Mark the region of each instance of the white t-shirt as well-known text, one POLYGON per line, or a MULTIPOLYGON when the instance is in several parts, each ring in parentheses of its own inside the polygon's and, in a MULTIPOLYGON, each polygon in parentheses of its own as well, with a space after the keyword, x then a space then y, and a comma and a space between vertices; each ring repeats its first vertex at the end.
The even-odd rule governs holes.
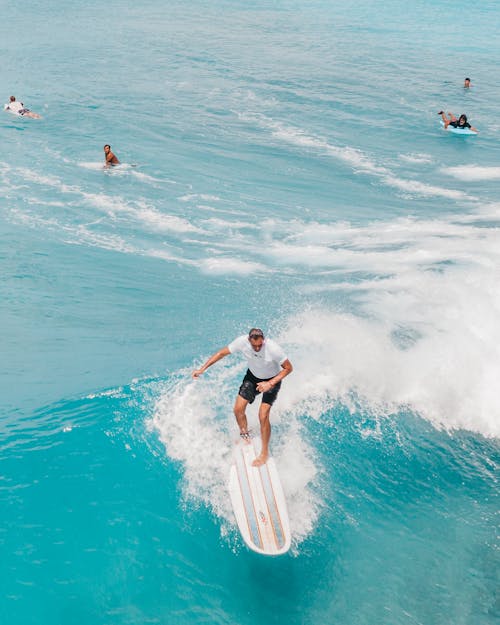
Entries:
POLYGON ((15 113, 19 114, 19 111, 24 109, 24 107, 22 103, 16 100, 17 101, 10 102, 3 107, 15 113))
POLYGON ((266 338, 260 351, 256 352, 252 347, 247 334, 238 337, 228 345, 230 353, 240 352, 246 357, 249 369, 254 376, 261 379, 268 379, 273 377, 281 371, 281 366, 287 357, 282 348, 274 341, 266 338))

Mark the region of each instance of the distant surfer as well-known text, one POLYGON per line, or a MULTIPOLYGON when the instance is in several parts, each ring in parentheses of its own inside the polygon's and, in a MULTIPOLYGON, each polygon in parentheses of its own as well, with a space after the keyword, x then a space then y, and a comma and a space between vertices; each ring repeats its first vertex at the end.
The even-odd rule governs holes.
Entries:
POLYGON ((448 112, 449 119, 446 116, 443 110, 438 113, 442 118, 446 130, 450 125, 454 128, 463 129, 467 128, 475 132, 478 132, 478 130, 472 126, 470 124, 467 120, 467 116, 462 113, 458 119, 450 112, 448 112))
POLYGON ((17 101, 15 96, 10 96, 9 103, 4 105, 4 110, 9 111, 17 115, 36 119, 40 119, 42 117, 38 114, 33 112, 26 108, 22 102, 17 101))
POLYGON ((464 80, 464 88, 468 88, 467 89, 471 87, 470 80, 470 78, 466 77, 464 80))
POLYGON ((281 386, 281 381, 292 372, 293 368, 284 351, 275 341, 265 338, 262 330, 258 328, 252 328, 247 335, 239 336, 227 346, 221 349, 210 357, 203 366, 192 373, 193 378, 198 378, 209 367, 231 353, 241 352, 248 360, 248 369, 241 384, 234 406, 234 412, 240 431, 240 437, 248 442, 250 438, 245 410, 248 404, 253 402, 256 396, 262 392, 262 401, 259 410, 259 416, 262 445, 261 454, 252 462, 255 467, 266 463, 269 455, 269 442, 271 434, 270 415, 271 406, 275 401, 281 386))
POLYGON ((111 146, 107 143, 105 146, 104 144, 105 162, 105 167, 115 166, 116 165, 121 164, 119 160, 116 156, 111 150, 111 146))

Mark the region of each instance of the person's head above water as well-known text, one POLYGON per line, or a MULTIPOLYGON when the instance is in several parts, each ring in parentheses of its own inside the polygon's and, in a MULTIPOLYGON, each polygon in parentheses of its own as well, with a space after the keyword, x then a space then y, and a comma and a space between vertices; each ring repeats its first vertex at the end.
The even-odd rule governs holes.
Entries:
POLYGON ((467 122, 467 116, 465 114, 461 114, 458 121, 459 123, 459 125, 465 125, 467 122))
POLYGON ((249 332, 249 341, 252 347, 256 352, 260 351, 263 345, 264 341, 264 334, 262 330, 258 328, 252 328, 249 332))
POLYGON ((15 96, 10 96, 10 102, 12 102, 16 101, 16 100, 15 96))
POLYGON ((464 80, 464 87, 466 87, 466 88, 470 87, 470 78, 468 77, 467 76, 464 80))
POLYGON ((111 147, 109 144, 105 144, 107 145, 104 145, 104 151, 110 151, 111 147))

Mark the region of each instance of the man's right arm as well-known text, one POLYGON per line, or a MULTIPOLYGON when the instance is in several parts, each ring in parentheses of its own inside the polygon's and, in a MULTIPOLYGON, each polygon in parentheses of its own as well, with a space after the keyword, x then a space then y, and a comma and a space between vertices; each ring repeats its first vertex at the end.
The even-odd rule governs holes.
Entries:
POLYGON ((228 347, 226 346, 211 356, 202 367, 192 372, 192 378, 197 378, 206 371, 206 369, 220 360, 231 353, 228 347))

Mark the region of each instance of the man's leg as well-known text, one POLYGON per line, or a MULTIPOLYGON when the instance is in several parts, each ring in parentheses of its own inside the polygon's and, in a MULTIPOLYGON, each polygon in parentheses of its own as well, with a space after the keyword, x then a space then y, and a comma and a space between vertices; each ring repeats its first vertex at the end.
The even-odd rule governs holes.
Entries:
POLYGON ((259 466, 265 464, 269 455, 269 443, 271 434, 270 415, 271 405, 266 403, 261 403, 259 411, 259 416, 262 446, 260 455, 253 461, 253 466, 259 466))
POLYGON ((438 114, 441 115, 444 125, 445 129, 447 128, 449 124, 452 120, 447 118, 444 112, 444 111, 441 110, 438 114))
POLYGON ((240 395, 238 395, 235 402, 233 411, 235 416, 241 433, 247 433, 248 431, 247 419, 245 410, 249 402, 240 395))
POLYGON ((456 122, 457 120, 457 119, 452 112, 448 112, 449 120, 445 120, 445 127, 446 129, 451 122, 456 122))

